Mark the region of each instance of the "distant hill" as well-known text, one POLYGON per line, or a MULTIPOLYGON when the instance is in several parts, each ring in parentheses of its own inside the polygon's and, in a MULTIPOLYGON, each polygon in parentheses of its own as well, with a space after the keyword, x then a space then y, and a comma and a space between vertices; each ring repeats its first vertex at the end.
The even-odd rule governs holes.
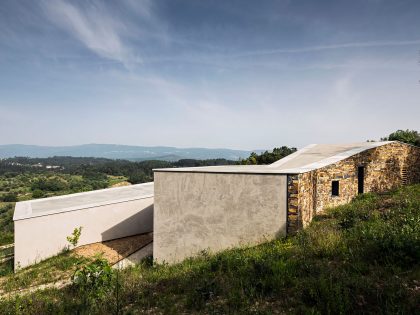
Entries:
POLYGON ((172 161, 176 161, 180 159, 210 159, 223 158, 229 160, 237 160, 241 158, 246 158, 250 155, 251 151, 243 150, 220 149, 198 148, 183 148, 156 146, 157 147, 141 146, 118 145, 112 144, 90 144, 71 146, 40 146, 32 145, 12 144, 10 145, 0 145, 0 158, 5 158, 19 156, 38 158, 57 156, 88 157, 93 157, 115 159, 137 160, 137 161, 154 159, 172 161))

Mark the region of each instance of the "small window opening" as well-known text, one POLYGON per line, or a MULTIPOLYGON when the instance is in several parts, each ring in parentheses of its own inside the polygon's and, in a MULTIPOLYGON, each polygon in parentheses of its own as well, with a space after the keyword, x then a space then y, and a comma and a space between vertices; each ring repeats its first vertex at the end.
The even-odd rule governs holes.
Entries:
POLYGON ((403 185, 407 185, 408 183, 407 169, 406 168, 402 168, 401 171, 402 186, 403 185))
POLYGON ((335 180, 337 181, 332 181, 332 196, 339 196, 339 181, 335 180))
POLYGON ((358 169, 358 193, 360 194, 364 193, 364 166, 359 166, 358 169))

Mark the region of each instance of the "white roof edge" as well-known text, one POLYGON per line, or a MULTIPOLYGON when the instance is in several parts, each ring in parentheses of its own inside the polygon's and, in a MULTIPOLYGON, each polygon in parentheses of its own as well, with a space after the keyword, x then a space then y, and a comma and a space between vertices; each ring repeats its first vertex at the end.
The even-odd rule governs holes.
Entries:
POLYGON ((224 169, 220 170, 211 168, 215 166, 210 166, 203 168, 198 167, 184 168, 167 168, 155 169, 154 172, 163 172, 186 173, 202 173, 225 174, 240 174, 271 175, 283 175, 287 174, 283 170, 271 169, 268 168, 268 165, 264 165, 263 164, 264 168, 252 170, 252 169, 243 170, 237 169, 238 170, 230 169, 224 169))
POLYGON ((20 219, 31 217, 32 213, 32 209, 30 201, 24 201, 20 202, 15 203, 15 207, 13 217, 13 221, 22 220, 20 219))
POLYGON ((370 144, 365 146, 352 149, 343 152, 316 162, 308 164, 298 168, 285 169, 281 171, 287 172, 294 173, 303 173, 307 172, 327 166, 338 162, 348 158, 364 151, 378 147, 395 142, 396 141, 384 141, 380 142, 373 142, 370 144))
POLYGON ((277 167, 282 165, 296 157, 307 151, 312 148, 316 146, 318 144, 309 144, 303 148, 279 160, 268 165, 268 167, 277 167))
POLYGON ((57 196, 42 198, 32 200, 22 201, 23 202, 29 202, 34 203, 41 202, 47 199, 50 200, 64 199, 69 197, 73 197, 77 196, 82 195, 94 194, 102 192, 106 190, 108 191, 111 190, 115 191, 118 190, 123 190, 129 188, 140 186, 145 185, 143 186, 149 185, 153 185, 153 182, 149 182, 145 183, 131 185, 118 187, 115 187, 100 189, 84 192, 75 193, 57 196))
POLYGON ((132 198, 127 198, 117 199, 110 201, 99 202, 87 204, 85 204, 82 206, 77 206, 59 209, 57 210, 46 211, 34 214, 33 215, 31 207, 29 211, 24 209, 23 211, 17 207, 19 203, 16 203, 15 212, 14 211, 13 221, 17 221, 27 219, 45 216, 64 213, 67 212, 83 210, 96 207, 115 204, 144 199, 150 198, 154 197, 154 193, 149 195, 145 195, 140 197, 132 198))
POLYGON ((125 188, 126 189, 130 187, 144 185, 153 185, 153 182, 149 182, 133 185, 120 187, 116 187, 96 190, 85 192, 64 195, 25 201, 17 202, 14 210, 13 221, 23 220, 26 219, 44 216, 73 211, 76 211, 95 207, 113 204, 126 202, 154 197, 154 194, 147 194, 136 197, 132 197, 118 198, 111 200, 96 202, 88 203, 81 205, 74 206, 65 208, 37 213, 32 213, 32 203, 36 203, 41 201, 50 200, 54 200, 95 193, 99 193, 105 190, 117 190, 125 188))

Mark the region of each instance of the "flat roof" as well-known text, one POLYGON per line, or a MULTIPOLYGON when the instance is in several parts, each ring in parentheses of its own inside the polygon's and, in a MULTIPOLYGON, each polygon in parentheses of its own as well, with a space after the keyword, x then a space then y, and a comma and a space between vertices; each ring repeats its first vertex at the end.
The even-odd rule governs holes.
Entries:
POLYGON ((120 187, 104 189, 53 197, 17 202, 15 208, 13 221, 41 216, 71 211, 117 203, 153 197, 154 193, 154 182, 146 183, 120 187))
POLYGON ((212 173, 253 173, 257 174, 264 173, 270 173, 277 174, 279 170, 273 169, 267 169, 267 165, 228 165, 224 166, 213 166, 195 167, 169 168, 155 169, 152 171, 159 172, 181 172, 212 173))
POLYGON ((369 149, 391 143, 394 141, 383 141, 381 142, 367 142, 347 144, 311 144, 269 165, 238 165, 216 166, 197 167, 175 168, 154 169, 155 172, 178 172, 201 173, 225 173, 248 174, 297 174, 306 172, 332 164, 369 149))

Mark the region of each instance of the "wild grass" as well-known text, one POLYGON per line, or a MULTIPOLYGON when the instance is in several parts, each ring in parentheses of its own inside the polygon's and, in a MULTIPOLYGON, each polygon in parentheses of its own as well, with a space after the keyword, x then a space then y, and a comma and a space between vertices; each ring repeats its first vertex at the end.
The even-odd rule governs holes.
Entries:
POLYGON ((25 268, 19 270, 15 273, 13 273, 13 267, 12 263, 8 262, 8 269, 4 272, 3 277, 0 277, 0 293, 4 294, 19 290, 22 290, 48 283, 52 283, 61 280, 70 278, 75 269, 77 263, 89 261, 88 259, 77 256, 69 251, 63 251, 61 254, 45 260, 35 265, 25 268))
POLYGON ((3 245, 13 243, 14 238, 13 233, 13 221, 12 219, 13 215, 14 203, 8 203, 0 202, 0 246, 3 245))
POLYGON ((132 268, 116 273, 116 283, 108 293, 87 305, 83 303, 77 285, 61 290, 46 290, 0 302, 0 310, 6 314, 56 314, 63 313, 96 314, 259 314, 396 314, 413 314, 419 311, 420 299, 420 185, 412 185, 388 194, 379 195, 369 194, 361 195, 350 204, 332 209, 317 217, 307 229, 290 238, 277 240, 253 247, 234 249, 215 254, 206 253, 173 266, 154 265, 150 259, 132 268))

